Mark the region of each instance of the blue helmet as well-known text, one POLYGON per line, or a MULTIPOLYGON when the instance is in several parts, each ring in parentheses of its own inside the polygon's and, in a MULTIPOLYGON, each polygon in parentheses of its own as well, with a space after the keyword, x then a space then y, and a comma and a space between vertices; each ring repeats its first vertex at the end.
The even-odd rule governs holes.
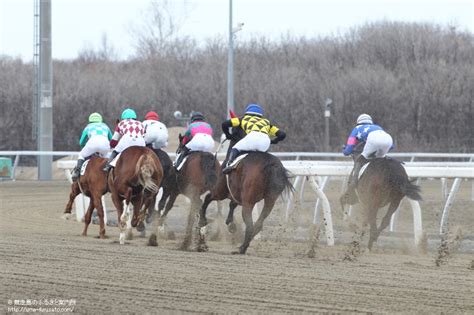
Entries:
POLYGON ((245 112, 245 114, 256 115, 263 116, 264 114, 263 110, 260 105, 256 104, 250 104, 246 107, 245 112))
POLYGON ((121 116, 121 120, 128 119, 137 119, 137 116, 134 110, 132 109, 128 108, 123 111, 121 116))

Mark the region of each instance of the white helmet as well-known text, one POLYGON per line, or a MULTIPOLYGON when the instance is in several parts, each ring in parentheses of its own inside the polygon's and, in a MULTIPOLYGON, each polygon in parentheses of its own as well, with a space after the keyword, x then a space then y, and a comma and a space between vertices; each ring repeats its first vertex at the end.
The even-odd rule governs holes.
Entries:
POLYGON ((361 114, 357 119, 357 125, 362 124, 373 124, 373 122, 371 116, 367 114, 361 114))

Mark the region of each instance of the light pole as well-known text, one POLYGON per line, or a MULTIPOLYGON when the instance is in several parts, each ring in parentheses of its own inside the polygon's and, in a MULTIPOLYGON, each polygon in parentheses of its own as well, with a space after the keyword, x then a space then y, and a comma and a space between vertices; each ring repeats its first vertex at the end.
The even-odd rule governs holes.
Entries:
POLYGON ((330 106, 332 103, 332 99, 328 98, 327 98, 325 102, 325 108, 324 112, 325 122, 325 151, 328 152, 330 147, 329 146, 329 121, 331 113, 330 110, 330 106))
POLYGON ((230 110, 234 111, 234 102, 233 79, 233 68, 234 50, 233 48, 234 34, 241 30, 244 24, 245 23, 238 23, 234 29, 233 25, 232 0, 229 0, 229 32, 228 55, 227 79, 227 118, 230 118, 230 110))

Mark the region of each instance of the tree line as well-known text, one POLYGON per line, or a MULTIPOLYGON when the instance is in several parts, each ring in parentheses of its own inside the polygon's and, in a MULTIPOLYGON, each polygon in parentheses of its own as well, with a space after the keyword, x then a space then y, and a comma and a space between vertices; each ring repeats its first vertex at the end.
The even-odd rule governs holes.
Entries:
MULTIPOLYGON (((235 43, 234 86, 236 112, 241 115, 246 105, 255 102, 262 105, 269 119, 288 134, 288 138, 272 149, 282 151, 324 151, 324 104, 327 97, 332 99, 330 123, 330 149, 339 152, 360 113, 367 113, 394 137, 398 151, 453 152, 473 152, 474 40, 473 34, 455 28, 423 23, 408 23, 383 21, 354 28, 344 34, 318 38, 283 36, 277 41, 262 37, 235 43)), ((167 127, 179 125, 172 113, 177 110, 187 113, 196 110, 203 112, 216 131, 216 140, 220 134, 220 124, 226 118, 227 82, 227 40, 218 37, 202 43, 187 37, 167 39, 166 44, 152 45, 143 39, 136 56, 127 60, 116 60, 107 44, 96 50, 83 50, 75 60, 53 60, 54 94, 53 100, 54 150, 79 150, 78 140, 91 112, 100 112, 112 129, 123 108, 134 108, 142 119, 147 111, 156 110, 167 127)), ((0 107, 2 111, 0 122, 0 150, 26 150, 37 149, 32 129, 33 65, 14 58, 0 55, 0 107)))

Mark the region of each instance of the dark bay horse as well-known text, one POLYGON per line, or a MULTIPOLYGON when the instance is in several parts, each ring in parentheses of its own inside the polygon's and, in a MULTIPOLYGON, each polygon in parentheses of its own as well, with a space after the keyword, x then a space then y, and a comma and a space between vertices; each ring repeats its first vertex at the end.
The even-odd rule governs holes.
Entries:
POLYGON ((63 213, 70 214, 72 209, 72 205, 76 197, 81 193, 90 198, 90 202, 84 218, 84 228, 82 234, 83 236, 87 236, 88 227, 91 221, 93 210, 97 208, 97 212, 99 219, 99 236, 102 240, 105 236, 104 211, 101 198, 108 190, 106 174, 102 170, 108 160, 97 156, 94 156, 89 159, 84 175, 81 175, 77 181, 71 184, 71 191, 69 196, 69 200, 63 213))
MULTIPOLYGON (((150 148, 136 146, 132 146, 123 151, 118 159, 116 166, 108 173, 108 183, 110 191, 112 195, 112 200, 117 210, 118 222, 120 230, 120 244, 125 244, 125 230, 130 213, 129 208, 131 203, 133 207, 133 216, 131 222, 132 227, 136 227, 140 218, 140 211, 143 205, 145 192, 149 196, 158 192, 163 176, 163 170, 159 160, 154 152, 150 148), (123 203, 125 201, 126 208, 124 212, 123 203)), ((150 245, 156 245, 156 234, 150 235, 150 245)))
MULTIPOLYGON (((365 227, 368 223, 370 227, 370 234, 368 244, 369 251, 373 247, 373 243, 376 242, 381 232, 389 225, 392 214, 397 210, 402 199, 406 197, 417 201, 422 199, 420 193, 420 187, 412 183, 409 179, 405 169, 400 161, 388 157, 384 158, 376 158, 372 159, 366 169, 362 174, 358 182, 356 190, 358 198, 362 205, 364 217, 363 224, 365 227), (377 214, 380 208, 388 206, 387 210, 378 228, 377 225, 377 214)), ((344 210, 344 205, 349 203, 344 194, 340 199, 342 209, 344 210)))
MULTIPOLYGON (((220 163, 213 154, 207 152, 195 151, 190 151, 184 164, 180 170, 176 172, 176 181, 179 192, 183 194, 191 200, 191 204, 186 227, 184 239, 180 249, 187 250, 191 244, 192 240, 192 228, 194 224, 196 216, 202 204, 201 195, 210 190, 215 186, 218 175, 220 171, 220 163)), ((198 246, 197 250, 199 251, 207 249, 205 243, 201 242, 198 246)), ((180 145, 178 149, 178 154, 183 145, 182 142, 183 137, 180 133, 179 138, 180 145)))
MULTIPOLYGON (((200 211, 199 227, 203 227, 207 225, 206 213, 208 205, 214 200, 220 201, 228 198, 231 200, 229 208, 229 213, 226 222, 230 232, 235 232, 235 225, 233 222, 233 214, 235 209, 238 205, 242 205, 242 214, 243 220, 246 226, 244 240, 237 253, 245 254, 248 247, 251 241, 261 230, 263 226, 263 222, 272 210, 278 197, 285 191, 290 192, 294 190, 290 180, 289 172, 285 169, 280 160, 272 154, 264 152, 250 152, 229 175, 224 175, 221 170, 215 186, 206 196, 200 211), (254 207, 260 200, 264 200, 264 205, 261 213, 254 225, 252 215, 252 211, 254 207)), ((231 149, 237 141, 245 135, 241 127, 233 128, 233 137, 228 148, 227 155, 222 167, 226 165, 231 149)))
MULTIPOLYGON (((179 194, 179 190, 177 182, 176 175, 172 160, 166 152, 160 149, 153 149, 153 150, 159 159, 163 169, 163 179, 161 183, 161 187, 163 191, 162 196, 159 202, 158 207, 158 211, 160 222, 157 224, 161 225, 164 219, 173 206, 176 199, 179 194)), ((154 198, 152 202, 148 208, 147 217, 147 223, 151 223, 156 198, 154 198)))

